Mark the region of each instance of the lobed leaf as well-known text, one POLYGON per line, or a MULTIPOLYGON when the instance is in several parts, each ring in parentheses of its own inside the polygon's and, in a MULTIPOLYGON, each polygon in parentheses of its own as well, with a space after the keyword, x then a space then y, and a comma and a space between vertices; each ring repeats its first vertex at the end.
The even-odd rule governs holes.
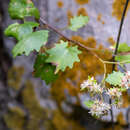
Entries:
POLYGON ((37 8, 36 8, 31 0, 11 0, 9 5, 9 9, 8 10, 11 18, 14 19, 24 19, 24 17, 31 16, 33 16, 38 19, 40 18, 40 14, 37 8))
MULTIPOLYGON (((120 62, 127 61, 126 63, 130 63, 130 54, 126 54, 124 55, 119 55, 115 57, 115 60, 120 62)), ((118 52, 130 52, 130 47, 125 43, 121 44, 120 43, 118 50, 118 52)))
POLYGON ((9 25, 11 26, 7 26, 9 27, 4 31, 6 32, 4 32, 6 36, 10 36, 14 37, 18 40, 22 39, 22 38, 28 34, 32 33, 33 32, 33 28, 38 26, 39 24, 35 22, 26 22, 23 24, 16 23, 9 25))
POLYGON ((47 52, 49 55, 49 56, 46 61, 48 63, 52 63, 56 65, 56 69, 55 73, 58 73, 59 71, 59 70, 63 71, 67 68, 65 67, 69 67, 72 68, 74 63, 74 62, 78 62, 80 61, 78 57, 78 53, 79 54, 82 52, 78 50, 77 46, 71 47, 68 46, 68 42, 60 41, 60 44, 56 44, 56 46, 54 48, 47 50, 47 52))
POLYGON ((123 44, 120 44, 118 48, 118 52, 126 52, 130 51, 130 47, 125 43, 121 43, 123 44))
POLYGON ((70 24, 69 29, 73 31, 76 31, 80 28, 87 24, 89 20, 88 16, 84 16, 80 15, 81 16, 76 16, 70 20, 70 24))
POLYGON ((108 75, 107 79, 106 77, 106 82, 107 82, 112 85, 117 86, 121 86, 121 82, 124 75, 125 74, 121 72, 117 72, 113 71, 113 73, 108 75))
POLYGON ((41 31, 33 32, 23 37, 23 39, 18 42, 15 47, 14 47, 12 52, 14 57, 15 57, 24 53, 26 56, 29 55, 30 52, 34 50, 36 50, 38 52, 40 50, 41 46, 45 45, 48 39, 48 32, 47 30, 43 30, 41 31))
POLYGON ((127 61, 124 63, 130 63, 130 55, 129 54, 127 55, 123 55, 117 56, 116 55, 115 60, 120 62, 127 61))
POLYGON ((44 54, 39 54, 36 59, 34 66, 34 76, 36 77, 40 77, 43 81, 44 79, 47 84, 48 84, 57 79, 58 75, 56 74, 54 74, 54 72, 56 68, 56 67, 49 63, 45 63, 45 62, 47 58, 48 57, 44 54))

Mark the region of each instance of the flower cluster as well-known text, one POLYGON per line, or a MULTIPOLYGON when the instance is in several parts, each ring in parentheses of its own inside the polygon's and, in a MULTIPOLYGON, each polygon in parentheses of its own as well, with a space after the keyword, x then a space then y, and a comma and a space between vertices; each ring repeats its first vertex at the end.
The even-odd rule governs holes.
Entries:
POLYGON ((126 88, 126 89, 130 88, 130 71, 128 71, 124 74, 126 75, 122 78, 122 87, 126 88))
POLYGON ((119 108, 121 107, 123 103, 122 96, 122 92, 128 90, 126 89, 130 88, 130 71, 129 71, 125 73, 126 74, 119 72, 114 72, 114 74, 109 75, 109 80, 107 80, 109 84, 113 85, 114 87, 113 88, 101 87, 101 84, 98 84, 94 77, 88 77, 88 80, 85 80, 81 85, 81 90, 87 89, 90 94, 90 96, 92 95, 93 100, 88 102, 86 102, 86 106, 91 109, 90 110, 91 115, 100 118, 102 116, 107 115, 109 110, 111 109, 111 105, 115 105, 118 109, 119 108), (104 102, 103 93, 103 92, 107 92, 105 93, 112 99, 112 103, 110 104, 104 102), (97 95, 96 95, 97 93, 99 97, 100 95, 100 100, 97 100, 97 95), (115 84, 117 85, 118 83, 118 87, 116 87, 115 84), (120 82, 121 81, 123 82, 120 82))
POLYGON ((115 98, 119 99, 122 95, 121 90, 120 92, 119 88, 111 88, 107 90, 107 94, 113 99, 115 98))
POLYGON ((97 84, 96 79, 95 81, 94 77, 88 77, 88 80, 85 80, 81 85, 81 90, 87 89, 90 93, 102 93, 103 92, 103 88, 99 85, 101 84, 97 84))
POLYGON ((122 100, 121 96, 122 98, 122 93, 120 89, 118 88, 111 88, 107 90, 107 94, 114 100, 114 105, 118 108, 120 108, 122 106, 122 102, 121 98, 122 100))
POLYGON ((104 115, 108 114, 108 112, 111 108, 109 104, 107 103, 101 102, 103 101, 95 100, 93 106, 92 104, 89 114, 90 112, 92 116, 100 117, 104 115))

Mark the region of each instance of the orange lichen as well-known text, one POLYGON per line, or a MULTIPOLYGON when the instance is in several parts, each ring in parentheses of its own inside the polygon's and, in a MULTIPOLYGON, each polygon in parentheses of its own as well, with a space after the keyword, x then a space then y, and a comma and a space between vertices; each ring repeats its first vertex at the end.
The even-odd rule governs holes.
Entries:
POLYGON ((99 13, 97 17, 97 21, 101 22, 102 24, 106 24, 105 23, 102 19, 102 14, 99 13))
MULTIPOLYGON (((100 75, 104 73, 104 68, 102 63, 94 56, 88 51, 81 48, 80 49, 82 50, 82 54, 78 56, 80 57, 80 63, 75 63, 72 69, 68 69, 64 72, 60 74, 59 78, 53 83, 51 89, 51 93, 54 98, 59 106, 61 105, 62 101, 66 100, 65 90, 69 92, 67 93, 71 96, 74 96, 77 100, 78 101, 74 103, 80 103, 79 100, 78 96, 80 91, 80 85, 83 81, 84 80, 88 78, 88 75, 93 76, 95 76, 100 75)), ((80 36, 73 36, 72 39, 80 42, 80 43, 92 48, 96 48, 96 40, 92 37, 88 38, 87 40, 83 40, 80 36)), ((111 52, 110 52, 102 46, 101 45, 98 47, 99 51, 97 52, 96 52, 98 56, 105 60, 109 60, 113 57, 112 56, 111 52), (104 49, 106 50, 103 52, 99 50, 104 49)), ((111 65, 108 65, 107 68, 107 72, 111 72, 111 65)))
POLYGON ((102 15, 103 14, 98 14, 97 19, 97 21, 101 21, 102 15))
POLYGON ((67 12, 68 24, 70 24, 70 19, 73 18, 73 14, 72 14, 71 10, 68 10, 67 12))
POLYGON ((77 14, 78 16, 83 15, 84 16, 88 16, 88 14, 85 8, 79 8, 77 12, 77 14))
POLYGON ((115 46, 115 39, 114 41, 113 37, 109 37, 107 41, 108 41, 109 44, 113 46, 114 44, 115 46))
POLYGON ((105 24, 104 20, 103 22, 102 20, 102 24, 105 24))
MULTIPOLYGON (((114 0, 112 7, 113 7, 112 14, 112 16, 116 17, 117 20, 121 20, 121 19, 123 12, 126 1, 127 0, 114 0)), ((129 3, 127 11, 127 13, 129 8, 130 10, 130 3, 129 3)))
POLYGON ((63 2, 59 0, 57 3, 57 5, 60 9, 61 8, 64 6, 63 2))
POLYGON ((126 125, 126 121, 124 119, 123 113, 121 111, 117 116, 117 122, 121 125, 126 125))
POLYGON ((89 0, 75 0, 77 4, 83 5, 84 4, 88 4, 89 2, 89 0))
POLYGON ((127 92, 124 92, 123 95, 123 108, 126 108, 130 106, 130 94, 129 96, 127 92))

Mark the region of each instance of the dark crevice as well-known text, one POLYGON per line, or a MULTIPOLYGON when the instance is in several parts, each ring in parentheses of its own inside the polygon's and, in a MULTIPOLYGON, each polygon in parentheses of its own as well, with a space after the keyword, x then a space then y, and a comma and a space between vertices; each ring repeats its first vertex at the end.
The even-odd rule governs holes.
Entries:
POLYGON ((4 25, 6 18, 5 11, 5 7, 6 3, 8 5, 9 0, 0 0, 0 130, 8 130, 8 129, 4 120, 4 116, 7 111, 8 107, 8 103, 10 98, 8 89, 7 80, 8 71, 9 69, 12 65, 12 59, 8 52, 4 42, 4 29, 3 25, 4 25))

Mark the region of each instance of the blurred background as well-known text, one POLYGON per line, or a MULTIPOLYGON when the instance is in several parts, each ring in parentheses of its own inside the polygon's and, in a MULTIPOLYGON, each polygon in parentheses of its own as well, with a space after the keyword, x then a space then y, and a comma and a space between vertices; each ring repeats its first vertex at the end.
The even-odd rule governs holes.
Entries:
MULTIPOLYGON (((13 38, 9 38, 5 37, 3 32, 6 27, 10 24, 16 22, 16 21, 10 19, 8 12, 8 8, 9 0, 0 0, 0 130, 112 130, 112 124, 110 114, 106 116, 99 120, 92 117, 88 112, 89 110, 84 106, 83 102, 89 98, 89 93, 80 93, 80 85, 83 81, 87 79, 88 75, 93 76, 100 82, 102 78, 104 72, 102 63, 88 52, 79 48, 84 52, 80 56, 81 63, 75 63, 73 69, 67 69, 64 73, 60 73, 58 79, 50 85, 46 85, 45 82, 38 78, 34 78, 32 73, 33 71, 33 64, 36 57, 35 53, 30 54, 28 57, 24 56, 20 56, 14 59, 12 57, 11 51, 16 42, 13 38)), ((40 11, 41 17, 45 20, 51 25, 55 27, 60 30, 63 34, 75 40, 80 42, 85 45, 90 47, 95 48, 105 49, 104 53, 100 51, 96 53, 103 59, 106 60, 110 60, 112 56, 109 50, 110 46, 115 44, 119 28, 119 26, 123 10, 126 0, 33 0, 33 1, 40 11), (70 18, 81 14, 89 17, 89 22, 86 26, 82 28, 77 32, 73 32, 69 30, 63 30, 69 24, 70 18)), ((121 109, 113 108, 114 112, 114 122, 115 130, 130 130, 130 96, 129 92, 125 92, 127 93, 123 93, 123 105, 121 109)), ((120 43, 128 43, 130 46, 130 4, 129 4, 122 32, 121 39, 120 43)), ((50 36, 48 44, 50 45, 56 42, 61 38, 56 34, 50 30, 50 36)), ((108 65, 107 70, 108 74, 112 70, 112 66, 108 65)), ((130 66, 129 64, 125 67, 130 71, 130 66)))

